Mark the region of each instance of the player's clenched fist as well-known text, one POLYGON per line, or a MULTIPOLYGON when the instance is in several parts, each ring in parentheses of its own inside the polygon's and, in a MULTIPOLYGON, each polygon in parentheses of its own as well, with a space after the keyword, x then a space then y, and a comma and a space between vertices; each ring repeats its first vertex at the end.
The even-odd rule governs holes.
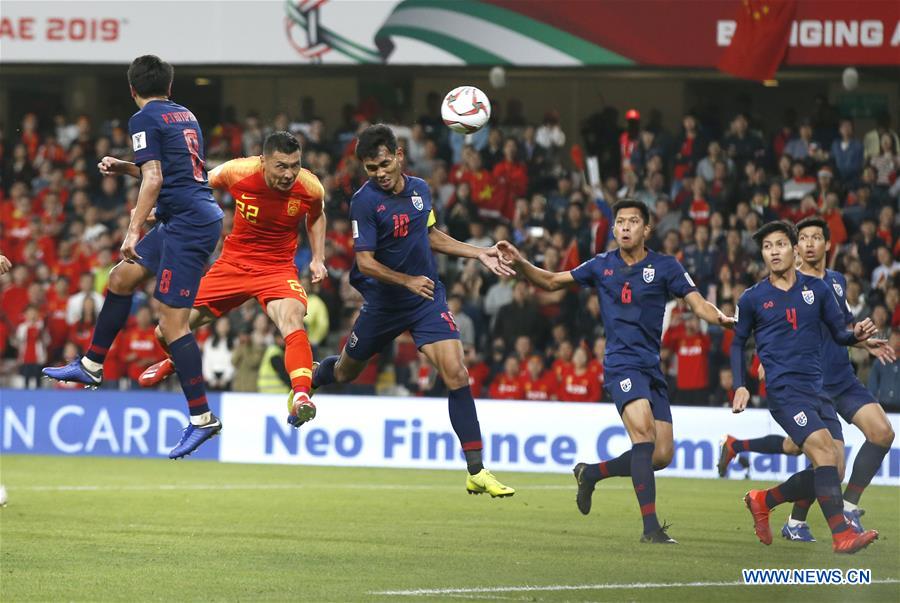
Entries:
POLYGON ((5 255, 0 255, 0 275, 7 273, 11 269, 12 265, 9 259, 5 255))
POLYGON ((119 175, 125 173, 125 166, 129 163, 110 156, 104 156, 100 161, 97 166, 101 174, 105 176, 119 175))
POLYGON ((425 276, 410 276, 405 283, 405 287, 413 293, 420 296, 433 301, 434 299, 434 282, 429 278, 425 276))
POLYGON ((745 387, 739 387, 736 391, 732 403, 732 413, 739 413, 745 410, 750 399, 750 391, 745 387))
POLYGON ((323 281, 327 277, 328 273, 323 261, 319 260, 312 260, 309 265, 312 283, 318 283, 323 281))

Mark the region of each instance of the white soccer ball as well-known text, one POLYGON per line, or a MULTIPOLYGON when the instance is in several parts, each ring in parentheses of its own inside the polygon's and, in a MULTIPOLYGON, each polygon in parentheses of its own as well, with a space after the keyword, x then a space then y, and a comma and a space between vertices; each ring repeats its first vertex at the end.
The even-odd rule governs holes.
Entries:
POLYGON ((453 131, 465 134, 476 132, 486 124, 491 114, 491 106, 488 98, 483 91, 473 86, 460 86, 449 92, 444 98, 441 109, 443 122, 453 131))
POLYGON ((845 90, 850 91, 854 90, 858 86, 859 80, 859 75, 857 71, 854 67, 846 67, 842 74, 842 83, 845 90))
POLYGON ((0 485, 0 507, 1 507, 6 505, 8 501, 8 497, 6 489, 1 483, 0 485))

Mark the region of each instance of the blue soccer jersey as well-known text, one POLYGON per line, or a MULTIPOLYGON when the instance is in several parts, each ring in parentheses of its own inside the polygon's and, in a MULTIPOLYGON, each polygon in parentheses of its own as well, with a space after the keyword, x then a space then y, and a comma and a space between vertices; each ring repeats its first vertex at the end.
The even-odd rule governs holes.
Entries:
POLYGON ((153 100, 146 103, 142 109, 133 115, 129 121, 129 131, 132 137, 135 164, 139 166, 151 160, 160 161, 163 180, 156 207, 156 217, 164 223, 176 218, 192 226, 204 226, 222 219, 223 213, 213 198, 208 182, 205 167, 205 154, 202 133, 196 118, 188 109, 169 100, 153 100))
MULTIPOLYGON (((827 331, 827 327, 822 326, 824 344, 823 349, 823 367, 824 371, 823 382, 826 389, 841 387, 853 382, 856 378, 855 372, 850 361, 847 347, 837 344, 827 331)), ((826 269, 824 281, 831 289, 842 313, 844 326, 851 324, 854 320, 846 300, 846 290, 847 282, 845 277, 838 272, 826 269)))
MULTIPOLYGON (((355 251, 371 251, 378 262, 394 271, 413 276, 426 276, 435 283, 435 298, 440 297, 443 287, 439 280, 429 238, 429 229, 434 223, 430 191, 426 182, 420 178, 405 176, 404 190, 397 194, 385 191, 370 180, 356 192, 351 201, 350 214, 355 251)), ((350 283, 362 294, 369 310, 382 312, 412 309, 430 301, 401 286, 388 284, 363 274, 354 262, 350 276, 350 283)))
POLYGON ((755 338, 757 352, 765 370, 767 389, 786 388, 821 391, 823 384, 823 367, 830 369, 824 362, 823 349, 827 343, 822 336, 845 347, 858 342, 853 332, 846 329, 847 320, 839 307, 832 290, 824 281, 798 272, 796 282, 791 289, 784 291, 772 285, 768 278, 747 289, 739 299, 736 318, 735 333, 731 349, 731 361, 735 389, 745 385, 745 364, 743 359, 744 345, 752 333, 755 338), (823 333, 823 324, 828 333, 823 333))
POLYGON ((650 251, 642 261, 630 266, 622 260, 619 250, 599 254, 571 271, 576 282, 585 287, 595 287, 598 294, 602 318, 607 338, 605 366, 610 368, 625 367, 659 367, 662 327, 666 305, 672 297, 683 297, 696 290, 694 283, 681 264, 674 257, 650 251))

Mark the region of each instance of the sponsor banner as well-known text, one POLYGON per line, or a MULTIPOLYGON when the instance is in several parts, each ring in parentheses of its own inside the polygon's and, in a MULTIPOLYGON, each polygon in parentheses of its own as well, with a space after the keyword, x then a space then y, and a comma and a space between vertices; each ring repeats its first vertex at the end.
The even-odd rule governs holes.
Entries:
MULTIPOLYGON (((320 465, 394 467, 460 470, 465 460, 449 421, 445 399, 317 395, 318 413, 315 420, 298 431, 286 424, 283 396, 227 393, 222 395, 223 431, 220 460, 226 462, 277 463, 320 465), (240 424, 239 432, 227 426, 240 424)), ((631 446, 614 404, 551 403, 479 400, 478 411, 483 438, 485 464, 496 471, 570 472, 575 462, 614 458, 631 446)), ((751 409, 735 416, 728 408, 677 407, 673 407, 675 454, 670 467, 659 473, 664 476, 715 478, 719 441, 726 432, 749 438, 783 433, 765 409, 751 409)), ((778 481, 807 466, 805 459, 780 455, 755 455, 751 455, 751 476, 755 479, 778 481)), ((894 447, 872 483, 900 485, 900 448, 894 447)), ((864 438, 857 428, 845 425, 846 445, 850 464, 864 438)), ((736 480, 745 477, 736 462, 729 475, 736 480)), ((889 415, 895 431, 900 432, 900 415, 889 415)))
MULTIPOLYGON (((3 453, 22 454, 117 456, 168 458, 168 453, 178 442, 189 421, 185 400, 182 396, 169 393, 117 391, 0 390, 0 449, 3 453)), ((216 460, 219 455, 219 438, 213 438, 190 457, 216 460)), ((219 394, 208 394, 208 402, 213 412, 219 414, 219 394)))
MULTIPOLYGON (((698 0, 677 3, 670 0, 393 0, 241 0, 225 2, 137 0, 130 2, 4 0, 0 24, 1 62, 126 63, 139 54, 156 53, 176 64, 366 64, 574 66, 589 65, 629 66, 714 67, 723 49, 731 43, 740 1, 698 0)), ((900 65, 900 2, 885 0, 798 0, 785 65, 900 65)))
MULTIPOLYGON (((221 436, 203 445, 193 457, 225 462, 442 469, 462 470, 465 460, 449 421, 445 399, 318 395, 316 400, 319 411, 315 420, 297 431, 286 423, 286 407, 283 395, 226 393, 209 397, 211 406, 225 424, 221 436)), ((187 420, 182 396, 172 393, 29 391, 0 390, 0 436, 4 453, 164 457, 176 443, 187 420)), ((548 403, 482 400, 477 403, 483 436, 485 464, 494 470, 568 473, 576 462, 613 458, 630 448, 630 443, 613 404, 548 403)), ((673 407, 675 454, 671 465, 660 476, 715 478, 719 440, 726 431, 745 439, 783 433, 764 409, 751 409, 737 416, 725 408, 673 407)), ((807 465, 804 458, 750 454, 751 478, 779 482, 807 465)), ((900 447, 893 447, 872 483, 900 486, 900 447)), ((844 431, 849 467, 864 439, 858 429, 846 425, 844 431)), ((735 462, 729 477, 741 480, 745 473, 735 462)), ((895 431, 900 433, 900 414, 888 415, 895 431)))

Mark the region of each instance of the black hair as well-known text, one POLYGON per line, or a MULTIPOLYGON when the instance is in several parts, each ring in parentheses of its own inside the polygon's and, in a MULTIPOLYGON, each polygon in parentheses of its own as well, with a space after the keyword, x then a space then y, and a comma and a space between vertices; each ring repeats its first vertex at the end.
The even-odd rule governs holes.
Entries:
POLYGON ((616 202, 612 207, 612 211, 614 222, 618 213, 623 209, 631 208, 638 209, 643 219, 644 225, 650 225, 650 217, 649 210, 644 203, 633 198, 624 198, 616 202))
POLYGON ((830 241, 830 230, 826 221, 819 217, 811 216, 801 220, 801 221, 797 223, 796 228, 798 233, 804 229, 810 227, 817 227, 821 229, 826 242, 830 241))
POLYGON ((759 247, 762 248, 764 239, 771 234, 777 232, 782 232, 788 237, 792 245, 797 245, 798 241, 798 236, 796 226, 786 221, 780 220, 767 223, 757 230, 752 237, 759 247))
POLYGON ((290 154, 301 151, 301 146, 298 140, 291 133, 284 131, 276 131, 268 135, 264 141, 263 150, 263 154, 267 156, 275 152, 290 154))
POLYGON ((387 125, 381 124, 376 124, 366 128, 358 137, 355 154, 360 161, 377 157, 381 146, 385 146, 390 154, 396 153, 398 146, 396 135, 387 125))
POLYGON ((129 84, 138 96, 145 98, 161 96, 168 98, 174 75, 174 67, 155 55, 142 55, 133 60, 127 71, 127 77, 129 84))

